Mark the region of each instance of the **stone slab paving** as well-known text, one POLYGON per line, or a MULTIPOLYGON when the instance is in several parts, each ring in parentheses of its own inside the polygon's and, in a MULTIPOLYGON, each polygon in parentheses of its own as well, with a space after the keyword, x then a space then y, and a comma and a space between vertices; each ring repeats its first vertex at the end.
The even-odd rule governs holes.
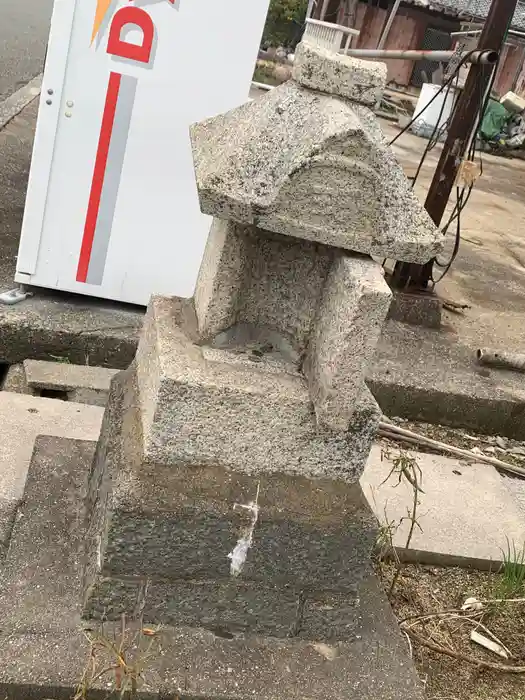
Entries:
MULTIPOLYGON (((519 548, 525 543, 525 514, 507 484, 510 480, 503 479, 491 465, 466 462, 439 455, 410 452, 416 459, 422 472, 422 493, 419 498, 418 519, 421 530, 416 527, 409 550, 404 550, 410 521, 404 520, 393 536, 394 544, 404 559, 432 564, 470 566, 483 569, 497 570, 502 562, 502 552, 507 548, 507 538, 519 548)), ((365 495, 381 523, 398 521, 406 516, 412 504, 413 490, 404 480, 399 485, 396 475, 383 484, 392 467, 392 462, 383 456, 381 446, 377 443, 372 449, 361 483, 365 495)), ((392 456, 398 454, 398 450, 391 450, 392 456)))
POLYGON ((31 360, 25 360, 24 366, 27 383, 30 388, 38 389, 42 388, 68 391, 73 389, 82 388, 109 392, 111 379, 119 371, 107 368, 66 363, 31 360))
POLYGON ((525 480, 510 474, 506 475, 502 474, 501 477, 506 487, 512 494, 518 504, 525 520, 525 480))
MULTIPOLYGON (((43 395, 43 390, 51 390, 64 393, 66 400, 79 403, 103 406, 107 403, 111 380, 119 370, 86 365, 78 365, 61 362, 53 362, 34 360, 26 360, 23 364, 28 394, 43 395)), ((8 380, 10 374, 17 365, 13 365, 8 372, 8 380)))
POLYGON ((0 546, 8 540, 17 503, 23 496, 25 483, 36 437, 43 434, 53 436, 96 441, 99 435, 104 409, 100 407, 2 391, 0 395, 0 422, 1 428, 0 451, 0 546))

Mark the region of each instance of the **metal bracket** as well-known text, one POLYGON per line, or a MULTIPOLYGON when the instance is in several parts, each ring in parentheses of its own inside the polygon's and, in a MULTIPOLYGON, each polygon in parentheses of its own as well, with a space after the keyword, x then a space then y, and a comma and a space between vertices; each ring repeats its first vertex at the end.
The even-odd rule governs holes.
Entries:
POLYGON ((25 291, 24 286, 19 287, 0 294, 0 304, 13 305, 18 303, 28 298, 34 296, 32 292, 25 291))

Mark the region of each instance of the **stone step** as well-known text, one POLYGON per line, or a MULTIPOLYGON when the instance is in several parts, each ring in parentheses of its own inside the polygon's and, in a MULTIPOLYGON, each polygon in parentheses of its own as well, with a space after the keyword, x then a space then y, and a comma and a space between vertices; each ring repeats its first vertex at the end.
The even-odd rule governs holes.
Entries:
MULTIPOLYGON (((373 577, 368 577, 360 584, 359 597, 360 628, 358 637, 331 644, 297 638, 277 639, 261 636, 223 634, 222 630, 206 631, 201 629, 164 627, 153 637, 141 635, 141 620, 128 619, 126 623, 127 638, 142 647, 142 659, 147 658, 138 689, 140 693, 192 697, 271 700, 302 699, 423 700, 423 693, 391 609, 373 577), (145 655, 144 649, 150 645, 150 653, 145 655)), ((16 523, 5 567, 0 572, 0 618, 3 624, 0 639, 0 685, 8 697, 18 697, 30 686, 35 697, 55 698, 73 696, 91 655, 80 619, 81 548, 84 537, 84 495, 94 447, 88 442, 40 436, 36 441, 20 517, 16 523)), ((83 626, 108 639, 119 633, 121 623, 100 625, 87 619, 83 626)), ((90 689, 95 695, 115 689, 115 676, 107 672, 90 689)), ((97 662, 106 665, 101 653, 97 652, 97 662)), ((126 659, 130 664, 133 654, 131 649, 126 659)))
POLYGON ((5 391, 57 398, 64 400, 101 406, 106 405, 111 381, 118 370, 92 366, 76 365, 63 362, 54 362, 35 360, 25 360, 23 364, 10 366, 3 387, 5 391))
POLYGON ((1 432, 0 465, 0 550, 8 543, 14 514, 18 503, 23 495, 26 478, 35 439, 39 435, 44 434, 54 436, 81 439, 96 440, 99 435, 104 408, 71 402, 58 401, 53 399, 1 391, 0 396, 0 428, 1 432))

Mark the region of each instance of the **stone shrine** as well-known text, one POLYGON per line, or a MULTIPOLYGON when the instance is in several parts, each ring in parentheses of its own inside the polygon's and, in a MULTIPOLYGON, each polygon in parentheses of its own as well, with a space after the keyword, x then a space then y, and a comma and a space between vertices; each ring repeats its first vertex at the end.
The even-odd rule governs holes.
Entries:
POLYGON ((392 298, 378 259, 386 257, 423 263, 440 249, 441 235, 415 197, 372 112, 386 82, 386 67, 300 44, 296 54, 292 80, 255 101, 193 127, 192 136, 197 183, 202 210, 214 217, 193 301, 156 296, 149 306, 134 364, 115 378, 89 480, 82 615, 89 622, 125 619, 163 625, 166 644, 158 676, 168 696, 236 698, 361 698, 379 700, 422 698, 422 692, 386 598, 371 573, 370 558, 378 527, 358 485, 381 413, 363 381, 392 298))

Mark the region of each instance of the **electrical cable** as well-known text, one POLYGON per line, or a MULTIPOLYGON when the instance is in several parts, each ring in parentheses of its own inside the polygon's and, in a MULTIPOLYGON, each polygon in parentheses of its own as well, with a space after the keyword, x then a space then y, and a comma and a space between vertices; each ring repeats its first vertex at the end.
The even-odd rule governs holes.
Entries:
MULTIPOLYGON (((456 202, 455 209, 457 209, 455 216, 457 222, 456 227, 456 233, 453 251, 447 263, 440 263, 436 256, 433 261, 437 267, 443 268, 443 271, 438 279, 434 279, 432 275, 432 282, 434 286, 443 279, 450 269, 459 251, 461 239, 461 213, 466 204, 466 200, 463 202, 464 190, 465 188, 456 187, 456 202)), ((467 200, 473 187, 470 186, 467 200)))
MULTIPOLYGON (((454 104, 451 114, 444 124, 438 127, 454 80, 458 81, 460 69, 472 52, 468 52, 461 60, 448 80, 442 85, 440 89, 419 113, 415 115, 409 123, 390 142, 391 146, 419 117, 437 97, 446 91, 435 126, 428 140, 415 174, 411 179, 411 187, 413 188, 418 178, 427 155, 437 143, 441 134, 448 126, 457 107, 458 101, 454 104)), ((453 250, 448 262, 440 262, 437 257, 433 259, 433 263, 443 270, 438 279, 430 278, 433 286, 442 280, 450 269, 459 251, 461 239, 461 214, 468 202, 474 185, 470 184, 468 188, 456 186, 456 202, 449 218, 441 230, 444 236, 454 221, 456 221, 456 232, 453 250)), ((476 132, 482 120, 491 92, 499 62, 499 59, 492 71, 491 78, 485 92, 481 94, 476 124, 476 132)), ((474 136, 469 146, 467 160, 474 160, 476 151, 476 136, 474 136)), ((480 175, 483 171, 483 163, 480 151, 480 175)), ((480 80, 480 93, 483 89, 480 80)))
MULTIPOLYGON (((432 277, 433 286, 442 280, 444 276, 448 273, 459 251, 461 239, 461 226, 460 221, 461 213, 465 207, 470 197, 473 187, 473 183, 469 185, 467 193, 465 197, 465 187, 462 188, 456 187, 456 203, 449 219, 442 230, 444 235, 452 222, 457 219, 456 232, 456 236, 453 250, 450 259, 446 265, 439 263, 436 257, 434 261, 438 267, 442 267, 443 271, 440 277, 436 280, 432 277)), ((473 136, 467 154, 467 160, 475 161, 477 135, 490 99, 492 90, 500 62, 500 55, 498 59, 493 67, 491 75, 484 94, 481 96, 478 114, 473 132, 473 136)), ((483 162, 481 148, 479 151, 480 177, 483 173, 483 162)), ((508 32, 512 18, 509 18, 507 29, 508 32)), ((480 92, 482 89, 482 82, 480 82, 480 92)))
MULTIPOLYGON (((446 89, 446 92, 435 126, 428 140, 414 176, 410 178, 412 188, 414 187, 428 152, 438 143, 440 134, 447 129, 451 116, 439 127, 438 126, 445 108, 453 81, 456 80, 456 88, 459 77, 459 71, 462 66, 468 59, 472 51, 464 55, 452 74, 448 80, 442 85, 440 89, 431 99, 420 112, 414 116, 410 122, 388 143, 392 145, 419 117, 438 96, 446 89)), ((382 265, 384 267, 388 259, 384 259, 382 265)), ((457 103, 453 106, 452 115, 457 103)))
POLYGON ((475 50, 473 50, 468 52, 464 55, 453 73, 447 81, 442 85, 440 89, 418 113, 412 117, 411 121, 406 124, 400 132, 390 141, 388 145, 393 145, 401 135, 407 131, 410 127, 421 115, 438 97, 445 89, 449 87, 459 74, 459 70, 468 60, 475 50))
MULTIPOLYGON (((473 184, 469 184, 468 189, 464 186, 462 188, 456 187, 456 203, 447 222, 442 228, 443 235, 445 235, 450 225, 456 220, 456 232, 454 246, 450 257, 447 263, 441 263, 436 255, 433 261, 436 266, 443 269, 438 279, 432 278, 433 287, 442 280, 449 271, 458 254, 461 241, 461 213, 466 206, 473 190, 473 184), (468 190, 465 196, 465 189, 468 190)), ((475 132, 468 150, 467 157, 468 160, 474 161, 476 152, 476 144, 477 132, 480 126, 489 101, 497 70, 499 63, 499 58, 493 69, 491 76, 485 92, 482 96, 476 120, 475 132)), ((483 162, 481 152, 479 150, 480 164, 480 177, 483 172, 483 162)), ((480 81, 480 91, 483 85, 480 81)))
MULTIPOLYGON (((418 178, 426 157, 432 148, 434 148, 438 141, 440 132, 447 128, 450 118, 450 116, 440 127, 439 125, 449 96, 452 83, 447 84, 446 92, 433 130, 428 140, 424 151, 422 155, 417 168, 415 174, 411 179, 411 186, 413 189, 418 178)), ((454 74, 457 79, 458 75, 459 65, 454 74)), ((454 104, 453 111, 454 110, 455 106, 454 104)))

